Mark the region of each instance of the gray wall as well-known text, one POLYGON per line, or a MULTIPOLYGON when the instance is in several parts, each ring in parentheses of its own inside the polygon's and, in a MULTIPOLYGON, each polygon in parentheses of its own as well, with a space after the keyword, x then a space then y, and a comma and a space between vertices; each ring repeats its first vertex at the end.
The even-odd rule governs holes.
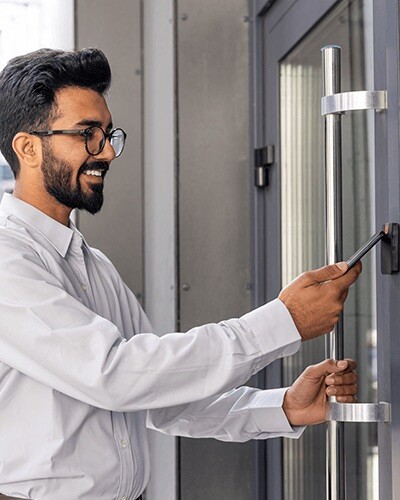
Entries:
POLYGON ((142 129, 142 103, 141 99, 142 85, 141 50, 141 0, 119 0, 112 2, 104 0, 76 0, 76 48, 92 46, 102 49, 109 59, 113 75, 112 87, 107 100, 115 126, 121 127, 128 133, 127 144, 122 156, 113 162, 105 182, 105 202, 100 214, 94 216, 83 212, 79 214, 79 226, 90 245, 101 249, 113 262, 127 284, 139 298, 143 295, 143 220, 142 129))
MULTIPOLYGON (((179 161, 178 174, 179 274, 180 292, 179 296, 180 328, 184 331, 195 325, 241 315, 251 308, 250 228, 249 139, 248 24, 243 19, 247 14, 247 0, 178 0, 177 55, 179 161)), ((251 499, 254 474, 254 443, 235 444, 206 440, 180 439, 180 488, 182 500, 209 499, 213 498, 243 500, 251 499)))

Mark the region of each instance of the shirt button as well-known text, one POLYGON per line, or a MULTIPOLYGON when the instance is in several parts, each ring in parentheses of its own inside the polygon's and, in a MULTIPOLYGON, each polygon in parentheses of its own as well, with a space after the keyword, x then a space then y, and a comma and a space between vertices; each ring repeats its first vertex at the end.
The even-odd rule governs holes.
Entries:
POLYGON ((127 498, 128 497, 124 496, 120 499, 123 500, 127 500, 127 498))
POLYGON ((123 449, 124 447, 124 450, 127 446, 127 444, 125 440, 123 440, 125 439, 121 440, 121 445, 123 449))
POLYGON ((85 283, 83 284, 82 285, 82 289, 85 291, 89 290, 88 289, 88 285, 85 283))

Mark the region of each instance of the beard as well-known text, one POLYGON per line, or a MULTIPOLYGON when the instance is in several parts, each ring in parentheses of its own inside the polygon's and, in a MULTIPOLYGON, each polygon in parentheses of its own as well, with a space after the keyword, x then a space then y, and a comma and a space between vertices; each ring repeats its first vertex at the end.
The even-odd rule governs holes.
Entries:
POLYGON ((85 170, 97 169, 101 169, 103 179, 110 166, 107 162, 94 162, 82 164, 78 172, 77 180, 75 186, 73 181, 74 173, 74 169, 71 165, 64 161, 57 159, 50 147, 47 145, 43 147, 43 156, 42 169, 45 187, 48 193, 56 199, 59 203, 72 209, 78 209, 85 210, 91 214, 99 212, 102 207, 104 199, 103 192, 103 183, 94 183, 90 185, 89 192, 84 192, 80 182, 80 177, 85 170))

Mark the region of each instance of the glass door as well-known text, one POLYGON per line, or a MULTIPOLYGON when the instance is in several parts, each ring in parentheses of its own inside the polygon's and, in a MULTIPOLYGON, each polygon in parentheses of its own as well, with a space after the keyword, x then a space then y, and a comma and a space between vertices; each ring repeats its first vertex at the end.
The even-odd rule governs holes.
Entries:
MULTIPOLYGON (((372 35, 371 2, 367 0, 346 1, 341 2, 326 16, 279 62, 281 207, 281 277, 283 286, 303 271, 324 265, 326 250, 325 211, 325 186, 321 108, 322 87, 320 47, 334 43, 342 47, 342 91, 365 90, 372 79, 372 55, 368 51, 372 35)), ((343 183, 343 244, 344 256, 350 256, 375 230, 373 151, 369 148, 374 144, 373 116, 360 112, 343 116, 343 183)), ((377 379, 376 372, 376 355, 375 266, 374 255, 368 255, 363 261, 363 274, 350 293, 346 304, 344 323, 346 356, 357 360, 359 372, 368 376, 360 376, 359 399, 366 402, 376 402, 377 379)), ((308 430, 303 439, 296 441, 286 440, 283 445, 284 480, 284 498, 299 500, 320 497, 325 491, 325 427, 320 426, 308 430), (294 477, 310 479, 298 481, 294 477), (310 471, 319 471, 314 477, 310 471)), ((376 500, 378 491, 377 456, 377 424, 347 425, 345 431, 346 492, 347 499, 376 500)), ((325 357, 325 338, 304 345, 297 355, 283 361, 283 385, 289 385, 307 365, 325 357)))
MULTIPOLYGON (((399 136, 399 68, 398 3, 387 0, 278 0, 274 2, 254 0, 254 137, 256 150, 273 144, 275 148, 274 164, 269 165, 269 185, 255 193, 256 261, 256 296, 260 302, 274 298, 282 287, 301 272, 324 264, 326 252, 324 159, 323 150, 323 120, 321 116, 322 79, 321 48, 327 45, 339 45, 342 49, 341 91, 388 90, 388 110, 379 114, 373 110, 348 112, 342 118, 343 257, 347 258, 386 222, 400 222, 399 136)), ((400 497, 400 477, 396 471, 400 463, 400 344, 398 337, 400 318, 400 275, 382 276, 380 270, 380 248, 363 258, 363 273, 347 298, 344 319, 345 356, 357 359, 359 378, 359 402, 390 402, 392 409, 391 423, 344 423, 344 453, 341 465, 344 496, 349 500, 383 500, 400 497)), ((266 459, 265 498, 299 500, 327 498, 326 478, 326 424, 307 429, 299 441, 283 440, 279 446, 272 441, 267 443, 266 459)), ((276 363, 266 371, 266 387, 289 385, 305 367, 326 357, 325 338, 304 344, 297 355, 276 363)))

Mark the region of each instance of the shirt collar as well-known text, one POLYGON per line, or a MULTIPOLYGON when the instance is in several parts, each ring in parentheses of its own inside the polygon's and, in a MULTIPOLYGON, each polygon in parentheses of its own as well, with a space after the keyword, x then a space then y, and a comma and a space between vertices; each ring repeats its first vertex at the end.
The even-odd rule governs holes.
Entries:
POLYGON ((72 239, 75 232, 81 236, 74 224, 70 221, 70 228, 56 221, 31 205, 6 192, 3 196, 0 207, 6 214, 15 216, 22 221, 41 234, 58 252, 63 258, 66 255, 72 239))

